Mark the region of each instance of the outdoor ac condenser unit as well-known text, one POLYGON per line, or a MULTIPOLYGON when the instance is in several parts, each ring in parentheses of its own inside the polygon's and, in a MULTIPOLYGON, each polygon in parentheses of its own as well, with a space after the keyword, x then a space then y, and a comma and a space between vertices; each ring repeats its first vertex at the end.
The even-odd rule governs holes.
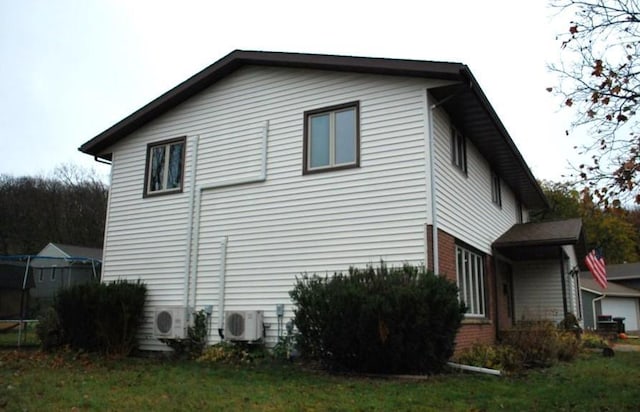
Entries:
POLYGON ((226 339, 233 341, 255 341, 261 339, 263 336, 263 311, 225 311, 224 335, 226 339))
POLYGON ((181 339, 185 337, 186 328, 185 315, 185 308, 180 306, 173 306, 169 307, 157 307, 154 311, 153 329, 155 337, 167 339, 181 339))

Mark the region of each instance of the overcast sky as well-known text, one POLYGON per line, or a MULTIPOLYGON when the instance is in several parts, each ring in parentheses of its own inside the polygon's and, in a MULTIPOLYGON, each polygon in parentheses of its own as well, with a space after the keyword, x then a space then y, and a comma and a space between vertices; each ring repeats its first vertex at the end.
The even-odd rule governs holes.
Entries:
POLYGON ((560 48, 555 36, 569 26, 565 19, 554 18, 545 0, 423 1, 325 1, 321 2, 289 1, 190 1, 0 0, 0 174, 25 175, 49 175, 58 164, 71 163, 95 169, 100 174, 108 175, 109 169, 76 150, 80 145, 158 96, 235 49, 301 52, 462 62, 469 66, 536 177, 558 181, 567 170, 567 160, 575 157, 575 138, 564 136, 570 117, 558 109, 558 101, 544 89, 557 83, 546 67, 558 58, 560 48))

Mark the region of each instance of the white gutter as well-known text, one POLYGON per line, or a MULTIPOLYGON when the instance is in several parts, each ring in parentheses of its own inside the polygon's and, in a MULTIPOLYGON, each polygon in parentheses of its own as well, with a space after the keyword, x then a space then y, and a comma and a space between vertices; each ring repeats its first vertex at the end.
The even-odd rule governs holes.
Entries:
POLYGON ((454 368, 473 372, 488 374, 498 376, 502 375, 500 370, 498 370, 468 365, 459 364, 451 362, 448 362, 447 365, 454 368))
POLYGON ((185 256, 184 283, 184 293, 183 297, 185 312, 185 320, 189 321, 191 314, 191 310, 189 309, 190 267, 192 264, 192 246, 193 224, 193 218, 196 189, 196 184, 197 164, 199 144, 199 136, 197 135, 193 137, 194 142, 193 144, 191 164, 191 174, 189 182, 189 202, 188 209, 187 242, 187 247, 185 256))
POLYGON ((424 164, 425 174, 425 213, 424 236, 423 243, 424 241, 424 266, 426 270, 429 266, 429 250, 428 227, 429 217, 431 214, 429 193, 431 185, 429 179, 431 167, 430 166, 431 161, 427 161, 430 157, 430 136, 431 134, 428 95, 428 91, 424 91, 422 104, 424 109, 423 116, 424 140, 424 152, 425 160, 424 164))
MULTIPOLYGON (((101 263, 101 275, 105 273, 105 269, 107 261, 105 259, 107 248, 108 231, 105 229, 109 227, 110 207, 111 209, 112 191, 113 171, 113 167, 111 164, 109 174, 109 187, 107 197, 107 204, 104 230, 103 243, 103 247, 101 263)), ((100 283, 104 283, 104 278, 105 277, 101 276, 100 283)))
MULTIPOLYGON (((265 121, 262 128, 262 147, 261 168, 258 176, 239 179, 235 179, 217 182, 206 183, 195 188, 195 198, 193 201, 193 213, 189 215, 190 235, 187 242, 190 247, 188 249, 193 256, 192 262, 190 267, 185 268, 190 271, 186 277, 186 282, 192 282, 192 285, 185 285, 185 307, 188 307, 191 300, 195 305, 197 281, 197 272, 199 248, 199 241, 201 206, 202 192, 221 188, 248 184, 259 183, 266 181, 267 175, 268 143, 268 134, 269 122, 265 121)), ((224 320, 223 308, 223 304, 218 306, 219 310, 219 316, 224 320)), ((224 294, 224 278, 220 278, 220 283, 219 288, 224 294)), ((223 240, 225 247, 225 266, 226 264, 226 245, 227 241, 223 240)), ((220 329, 224 328, 221 322, 220 329)), ((223 262, 221 256, 221 267, 223 262)), ((224 239, 228 239, 225 235, 224 239)))

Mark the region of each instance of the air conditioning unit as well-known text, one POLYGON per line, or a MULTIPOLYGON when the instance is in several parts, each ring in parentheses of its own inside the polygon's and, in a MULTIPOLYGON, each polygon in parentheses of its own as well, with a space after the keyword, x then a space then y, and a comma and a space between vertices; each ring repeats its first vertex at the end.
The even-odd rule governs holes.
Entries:
POLYGON ((263 336, 263 311, 225 311, 224 335, 226 339, 234 341, 255 341, 261 339, 263 336))
POLYGON ((154 336, 158 338, 169 339, 181 339, 185 337, 186 330, 185 313, 185 308, 180 306, 173 306, 171 307, 157 307, 154 311, 153 326, 154 336))

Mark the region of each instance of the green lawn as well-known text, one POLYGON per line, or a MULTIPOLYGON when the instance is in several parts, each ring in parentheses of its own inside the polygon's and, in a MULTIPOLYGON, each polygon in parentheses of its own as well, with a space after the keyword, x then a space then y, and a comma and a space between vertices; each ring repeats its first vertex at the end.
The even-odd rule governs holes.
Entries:
POLYGON ((577 361, 517 377, 502 377, 455 373, 418 380, 337 376, 317 371, 305 370, 295 365, 228 366, 134 358, 121 360, 106 360, 88 356, 46 355, 32 350, 10 351, 0 351, 0 411, 77 411, 93 410, 152 411, 225 411, 412 411, 416 410, 451 411, 554 411, 619 411, 640 409, 640 352, 617 352, 614 358, 604 358, 595 353, 583 355, 577 361))

